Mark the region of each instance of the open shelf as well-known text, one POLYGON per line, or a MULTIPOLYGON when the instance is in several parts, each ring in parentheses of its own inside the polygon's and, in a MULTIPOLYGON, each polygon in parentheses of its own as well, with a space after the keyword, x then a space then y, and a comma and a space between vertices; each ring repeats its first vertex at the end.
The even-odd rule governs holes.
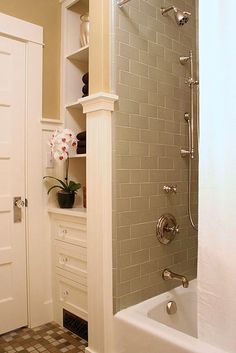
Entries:
POLYGON ((84 101, 82 100, 88 97, 83 97, 85 98, 80 98, 76 101, 66 105, 65 107, 66 109, 71 108, 83 109, 82 108, 82 104, 80 104, 84 101))
POLYGON ((86 154, 75 154, 77 155, 73 155, 68 158, 86 158, 86 154))
POLYGON ((82 106, 80 102, 79 103, 79 99, 77 102, 74 102, 67 105, 66 106, 65 108, 67 109, 71 108, 82 109, 82 106))
POLYGON ((89 45, 87 45, 87 46, 80 48, 72 53, 66 56, 67 59, 72 60, 76 60, 82 62, 88 62, 89 56, 89 45))
POLYGON ((49 213, 59 214, 71 216, 74 216, 86 218, 87 216, 87 209, 85 208, 72 208, 68 209, 56 207, 49 207, 48 210, 49 213))

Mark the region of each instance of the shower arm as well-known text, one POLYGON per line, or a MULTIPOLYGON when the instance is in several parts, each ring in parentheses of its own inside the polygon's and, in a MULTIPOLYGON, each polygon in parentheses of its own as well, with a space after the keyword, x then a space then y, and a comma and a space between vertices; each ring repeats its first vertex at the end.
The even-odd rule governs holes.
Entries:
POLYGON ((176 10, 176 8, 173 4, 172 6, 170 6, 166 8, 161 8, 161 11, 162 15, 163 15, 172 10, 176 10))
POLYGON ((131 0, 118 0, 117 3, 118 7, 120 7, 120 8, 124 6, 122 5, 124 5, 130 1, 131 0))
MULTIPOLYGON (((172 10, 175 12, 177 12, 177 10, 178 10, 176 6, 173 5, 166 8, 163 8, 163 7, 160 9, 162 14, 163 15, 172 10)), ((191 16, 191 13, 186 11, 183 11, 183 14, 188 15, 186 16, 191 16)), ((128 0, 123 0, 126 1, 130 1, 128 0)))

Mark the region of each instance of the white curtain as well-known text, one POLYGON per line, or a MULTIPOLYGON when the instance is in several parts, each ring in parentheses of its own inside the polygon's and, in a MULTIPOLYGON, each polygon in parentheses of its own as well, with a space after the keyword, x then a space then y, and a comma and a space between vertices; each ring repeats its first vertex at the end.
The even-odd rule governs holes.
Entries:
POLYGON ((200 116, 201 128, 200 154, 199 217, 199 248, 198 279, 199 287, 198 308, 199 338, 232 353, 236 353, 236 4, 235 0, 200 0, 199 8, 200 30, 200 116))

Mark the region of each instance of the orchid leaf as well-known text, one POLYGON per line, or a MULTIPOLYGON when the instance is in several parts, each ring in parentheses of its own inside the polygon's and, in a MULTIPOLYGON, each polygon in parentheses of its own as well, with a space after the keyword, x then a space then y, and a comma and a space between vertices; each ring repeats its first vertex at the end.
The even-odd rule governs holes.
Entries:
POLYGON ((53 190, 55 188, 59 188, 63 190, 65 189, 61 186, 59 185, 55 185, 51 187, 50 187, 48 191, 47 190, 48 195, 52 189, 53 190))
POLYGON ((79 183, 73 182, 75 181, 70 181, 68 187, 69 190, 72 191, 76 192, 81 186, 81 184, 79 183))
POLYGON ((80 183, 77 183, 71 180, 68 184, 57 178, 50 176, 44 176, 43 179, 50 178, 59 182, 62 185, 53 185, 53 186, 49 188, 48 193, 49 194, 51 190, 55 189, 53 188, 58 188, 63 190, 67 192, 72 192, 76 193, 77 190, 80 189, 81 185, 80 183))
POLYGON ((68 187, 66 183, 61 180, 51 176, 44 176, 43 179, 48 178, 50 178, 56 180, 62 185, 63 189, 67 189, 67 187, 68 187))

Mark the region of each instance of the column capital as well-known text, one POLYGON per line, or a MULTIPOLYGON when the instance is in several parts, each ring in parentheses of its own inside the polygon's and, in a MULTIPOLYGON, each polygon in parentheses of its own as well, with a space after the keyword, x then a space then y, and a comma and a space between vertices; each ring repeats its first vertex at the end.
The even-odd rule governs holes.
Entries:
POLYGON ((98 93, 94 94, 93 94, 87 97, 83 98, 79 101, 83 108, 83 113, 88 113, 97 111, 102 110, 110 111, 114 111, 114 102, 118 100, 118 96, 113 94, 101 92, 98 93))

